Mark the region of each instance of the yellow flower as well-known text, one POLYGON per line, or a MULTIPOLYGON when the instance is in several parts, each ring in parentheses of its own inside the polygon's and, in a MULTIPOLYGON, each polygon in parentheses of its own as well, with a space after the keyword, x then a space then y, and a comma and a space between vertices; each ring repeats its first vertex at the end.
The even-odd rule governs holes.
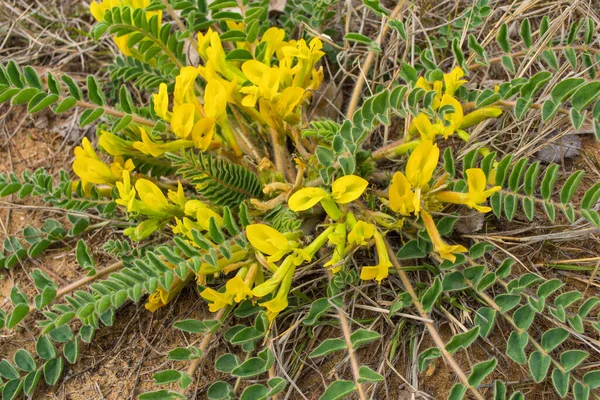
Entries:
POLYGON ((433 86, 423 77, 419 77, 415 85, 415 88, 421 88, 428 92, 433 90, 437 92, 433 100, 432 105, 433 109, 436 110, 439 108, 442 96, 442 81, 434 81, 433 86))
POLYGON ((340 263, 343 259, 345 251, 346 243, 346 223, 341 223, 336 225, 333 233, 329 235, 329 245, 335 245, 334 251, 332 257, 329 261, 324 264, 325 267, 333 267, 331 272, 336 273, 340 271, 343 265, 340 263))
MULTIPOLYGON (((169 290, 165 290, 165 289, 159 286, 155 292, 149 296, 145 308, 152 312, 164 306, 174 299, 179 292, 186 286, 193 276, 193 274, 189 274, 189 275, 185 280, 181 280, 178 276, 174 275, 173 281, 169 290)), ((171 268, 173 268, 172 264, 166 264, 171 268)))
POLYGON ((333 182, 331 195, 324 190, 319 188, 303 188, 294 193, 288 200, 288 206, 293 211, 303 211, 313 207, 319 201, 327 213, 334 221, 338 219, 343 215, 335 203, 344 204, 351 202, 359 198, 366 188, 369 183, 362 178, 354 175, 348 175, 340 178, 333 182))
POLYGON ((331 197, 334 199, 336 203, 345 204, 353 201, 359 198, 365 190, 368 185, 368 181, 356 175, 346 175, 335 180, 332 185, 332 192, 331 197))
POLYGON ((236 275, 235 277, 229 280, 226 284, 226 293, 232 296, 233 300, 237 303, 241 302, 247 298, 252 297, 252 292, 248 285, 244 281, 240 275, 236 275))
POLYGON ((170 121, 172 113, 168 111, 169 99, 167 90, 167 86, 164 82, 159 85, 159 90, 158 94, 153 94, 154 106, 154 110, 157 115, 164 120, 170 121))
POLYGON ((500 116, 503 112, 501 108, 494 106, 485 107, 475 110, 464 117, 460 126, 460 129, 465 129, 475 125, 489 118, 496 118, 500 116))
POLYGON ((389 188, 389 204, 391 209, 396 212, 403 215, 407 215, 415 210, 414 201, 415 195, 408 180, 401 171, 397 171, 392 178, 392 183, 389 188))
POLYGON ((441 102, 440 107, 448 105, 452 106, 454 108, 454 112, 449 112, 444 114, 444 120, 448 122, 448 124, 444 126, 441 132, 445 139, 446 139, 460 128, 463 120, 463 109, 461 104, 455 98, 448 95, 449 94, 444 94, 441 102))
POLYGON ((129 237, 135 241, 140 241, 148 237, 157 230, 159 229, 160 225, 160 221, 156 219, 149 219, 142 222, 135 227, 128 228, 123 231, 124 235, 129 237))
POLYGON ((270 67, 256 60, 249 60, 242 64, 242 70, 246 78, 254 85, 241 87, 239 91, 247 95, 242 101, 242 105, 246 107, 254 107, 258 98, 263 98, 266 100, 270 100, 274 98, 278 92, 280 80, 280 69, 277 67, 270 67))
POLYGON ((122 174, 122 182, 117 182, 116 185, 120 198, 116 199, 116 203, 122 205, 126 207, 128 212, 132 212, 134 209, 134 205, 136 194, 136 190, 131 185, 131 181, 129 171, 124 170, 122 174))
POLYGON ((410 156, 406 165, 406 177, 413 188, 426 188, 433 175, 438 163, 439 157, 439 149, 437 145, 429 141, 422 141, 415 149, 410 156))
POLYGON ((264 33, 261 39, 260 43, 266 42, 266 46, 264 51, 263 62, 268 66, 270 66, 271 59, 273 55, 279 48, 283 42, 285 35, 285 31, 282 29, 274 27, 271 27, 264 33))
POLYGON ((462 253, 468 251, 465 247, 461 245, 449 245, 443 241, 438 231, 435 223, 433 219, 427 211, 423 210, 421 212, 421 216, 425 225, 428 234, 433 244, 433 250, 439 254, 441 258, 454 262, 456 261, 455 253, 462 253))
POLYGON ((354 227, 348 235, 348 241, 350 244, 354 244, 358 246, 363 246, 367 244, 369 240, 373 237, 375 231, 375 227, 371 224, 363 221, 357 221, 354 227))
POLYGON ((291 268, 287 273, 282 281, 277 293, 275 297, 271 300, 259 304, 267 309, 266 313, 269 321, 273 321, 278 314, 285 309, 288 305, 288 295, 290 290, 295 268, 291 268))
POLYGON ((490 196, 502 188, 499 186, 495 186, 490 189, 486 189, 487 179, 482 169, 478 168, 471 168, 466 171, 468 186, 468 193, 462 193, 446 191, 438 193, 436 196, 439 201, 447 203, 459 204, 463 204, 480 212, 485 213, 491 211, 491 208, 487 206, 480 206, 479 204, 485 203, 490 196))
POLYGON ((197 100, 194 90, 194 86, 199 72, 197 67, 187 66, 180 69, 179 75, 175 78, 174 99, 174 104, 177 105, 188 103, 194 104, 197 100))
POLYGON ((223 219, 221 216, 211 209, 206 204, 199 200, 190 200, 186 202, 184 207, 186 215, 194 216, 198 222, 202 230, 208 231, 210 224, 210 217, 214 218, 217 225, 221 227, 223 223, 223 219))
POLYGON ((216 312, 221 309, 233 304, 233 297, 230 293, 224 292, 219 292, 211 288, 205 288, 200 294, 201 297, 210 302, 209 305, 209 311, 216 312))
POLYGON ((326 191, 320 188, 308 187, 310 188, 303 188, 294 193, 288 200, 288 204, 289 208, 293 211, 303 211, 311 208, 328 195, 326 191))
POLYGON ((192 136, 191 135, 192 141, 195 147, 200 149, 205 152, 209 147, 213 138, 215 129, 216 120, 210 117, 206 117, 199 120, 194 126, 191 132, 192 136))
POLYGON ((386 246, 383 237, 379 231, 375 229, 374 235, 376 250, 378 258, 378 264, 375 266, 366 266, 362 268, 360 276, 361 280, 370 280, 375 279, 379 283, 389 275, 389 267, 392 266, 386 246))
POLYGON ((182 149, 188 148, 193 146, 193 141, 181 139, 167 142, 157 143, 152 140, 143 128, 140 128, 142 138, 142 142, 134 142, 133 147, 144 154, 153 156, 154 157, 161 157, 167 152, 178 152, 182 149))
POLYGON ((193 240, 194 238, 192 234, 192 230, 195 229, 201 231, 205 229, 198 223, 184 216, 182 219, 175 217, 175 225, 172 226, 172 231, 174 234, 178 234, 187 238, 188 239, 193 240))
POLYGON ((455 67, 451 72, 443 76, 445 87, 445 94, 449 96, 454 96, 455 92, 464 84, 468 81, 459 79, 464 76, 464 71, 459 67, 455 67))
MULTIPOLYGON (((433 125, 427 115, 421 112, 416 118, 414 118, 411 124, 411 128, 414 127, 420 134, 422 141, 434 141, 436 136, 436 135, 440 133, 440 125, 438 124, 433 125)), ((409 128, 409 133, 413 130, 409 128)))
POLYGON ((116 135, 110 132, 101 129, 101 134, 98 141, 99 146, 103 148, 109 155, 116 156, 131 155, 137 153, 133 142, 123 139, 116 135))
POLYGON ((82 145, 75 148, 75 159, 72 167, 74 172, 81 180, 84 187, 90 184, 104 184, 112 186, 121 179, 121 171, 124 169, 133 170, 134 166, 132 161, 129 160, 123 164, 120 159, 115 159, 115 162, 109 166, 100 159, 88 139, 84 137, 82 141, 82 145))
POLYGON ((152 182, 146 179, 137 179, 135 186, 135 193, 128 189, 124 183, 123 190, 124 197, 117 201, 118 204, 127 204, 129 212, 134 212, 156 218, 168 218, 174 216, 183 216, 183 210, 179 207, 169 202, 159 187, 152 182), (132 199, 131 194, 137 193, 140 200, 132 199))
POLYGON ((171 127, 176 136, 182 139, 186 139, 191 133, 195 123, 195 115, 196 105, 189 103, 183 104, 175 104, 173 108, 173 113, 171 119, 171 127))
POLYGON ((293 249, 286 237, 275 229, 267 225, 261 224, 251 224, 246 227, 246 236, 254 248, 270 257, 266 259, 271 262, 279 261, 282 257, 293 249))

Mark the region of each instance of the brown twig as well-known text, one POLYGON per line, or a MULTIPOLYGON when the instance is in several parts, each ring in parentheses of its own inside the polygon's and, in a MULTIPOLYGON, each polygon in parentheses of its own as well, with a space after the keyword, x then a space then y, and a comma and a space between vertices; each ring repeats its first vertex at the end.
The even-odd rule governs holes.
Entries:
MULTIPOLYGON (((355 111, 359 101, 363 86, 367 77, 368 72, 371 68, 376 55, 378 51, 370 50, 359 72, 358 79, 356 82, 346 114, 348 119, 351 119, 355 111)), ((382 28, 376 41, 376 45, 380 47, 390 27, 387 21, 382 28)), ((388 20, 394 20, 402 9, 405 1, 404 0, 400 0, 388 18, 388 20)))
MULTIPOLYGON (((67 294, 71 293, 79 288, 107 275, 120 269, 123 267, 123 262, 119 261, 103 269, 97 271, 95 275, 85 277, 62 288, 58 290, 54 299, 56 300, 67 294)), ((35 304, 30 304, 29 312, 36 310, 35 304)))

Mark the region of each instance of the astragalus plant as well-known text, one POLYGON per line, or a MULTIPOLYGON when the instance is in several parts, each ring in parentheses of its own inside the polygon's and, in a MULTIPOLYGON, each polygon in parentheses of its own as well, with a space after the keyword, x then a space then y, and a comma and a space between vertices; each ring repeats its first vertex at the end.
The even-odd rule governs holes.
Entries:
POLYGON ((209 320, 177 320, 172 328, 189 333, 191 346, 167 349, 170 367, 155 373, 156 391, 140 394, 140 399, 175 399, 193 395, 211 399, 254 399, 304 397, 300 377, 329 357, 335 365, 322 371, 322 391, 305 395, 311 398, 393 398, 399 378, 414 396, 425 396, 415 382, 427 382, 440 364, 448 366, 454 381, 448 398, 505 399, 535 398, 538 389, 551 398, 598 399, 600 383, 596 269, 573 268, 587 285, 583 291, 505 248, 529 221, 539 227, 542 240, 559 245, 570 235, 598 237, 600 182, 558 164, 547 165, 534 157, 532 136, 546 126, 586 128, 600 140, 600 82, 594 79, 600 59, 594 17, 571 21, 533 18, 507 17, 505 8, 484 0, 459 6, 453 19, 434 30, 414 26, 415 5, 399 2, 391 12, 377 0, 352 5, 333 1, 289 1, 276 22, 269 26, 269 1, 105 0, 91 3, 90 11, 97 22, 89 34, 97 41, 109 36, 121 53, 107 68, 111 82, 89 75, 83 85, 66 75, 47 73, 10 61, 0 67, 0 101, 24 106, 33 114, 49 107, 57 114, 80 108, 80 126, 96 125, 96 135, 75 147, 74 162, 56 180, 44 169, 0 177, 0 196, 37 197, 68 215, 68 226, 54 219, 5 239, 0 266, 7 269, 38 256, 57 243, 74 242, 83 277, 63 288, 40 268, 27 271, 38 290, 34 297, 15 286, 9 295, 13 305, 0 319, 6 330, 26 323, 38 336, 35 354, 23 348, 0 362, 2 399, 35 395, 40 380, 54 386, 99 329, 110 329, 122 304, 142 301, 149 312, 159 313, 185 288, 194 287, 215 317, 209 320), (91 223, 96 216, 111 222, 112 238, 102 247, 115 263, 98 266, 86 238, 90 229, 107 229, 107 223, 91 223), (376 32, 351 32, 350 16, 340 18, 338 11, 355 13, 358 6, 376 32), (351 95, 338 119, 319 116, 336 114, 336 96, 334 86, 351 95), (217 380, 194 376, 198 365, 213 359, 217 380), (510 370, 521 372, 521 382, 505 378, 510 370))

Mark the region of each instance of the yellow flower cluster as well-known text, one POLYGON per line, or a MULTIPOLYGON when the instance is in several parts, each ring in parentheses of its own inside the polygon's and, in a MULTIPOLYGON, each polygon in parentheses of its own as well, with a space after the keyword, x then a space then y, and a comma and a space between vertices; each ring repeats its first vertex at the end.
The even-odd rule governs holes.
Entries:
POLYGON ((468 187, 467 193, 439 190, 444 183, 445 177, 430 185, 434 173, 437 168, 439 160, 439 147, 428 140, 423 140, 410 155, 406 164, 405 174, 398 170, 394 175, 389 190, 389 207, 396 213, 407 216, 412 214, 421 216, 434 246, 434 250, 443 258, 452 261, 456 259, 454 253, 467 251, 463 246, 449 246, 441 238, 434 222, 427 210, 438 208, 440 203, 449 203, 466 205, 480 212, 489 212, 491 208, 481 205, 495 192, 501 189, 498 185, 487 190, 487 179, 484 172, 479 168, 471 168, 466 171, 468 187))
POLYGON ((194 146, 204 151, 214 143, 217 147, 224 139, 239 157, 242 153, 227 118, 227 104, 240 108, 258 122, 280 132, 284 132, 284 123, 297 124, 300 119, 300 105, 310 98, 311 91, 319 87, 323 78, 322 68, 316 69, 315 65, 323 55, 321 41, 316 38, 307 43, 303 40, 284 41, 285 32, 281 29, 269 28, 258 43, 238 43, 238 47, 254 49, 259 57, 242 62, 228 60, 218 32, 209 29, 205 34, 198 34, 199 53, 204 62, 203 66, 182 68, 176 80, 172 101, 173 107, 169 110, 170 98, 166 84, 161 84, 158 93, 154 95, 154 110, 159 117, 170 123, 172 131, 179 139, 177 146, 182 147, 194 146), (203 105, 197 97, 196 81, 199 76, 206 82, 203 105))

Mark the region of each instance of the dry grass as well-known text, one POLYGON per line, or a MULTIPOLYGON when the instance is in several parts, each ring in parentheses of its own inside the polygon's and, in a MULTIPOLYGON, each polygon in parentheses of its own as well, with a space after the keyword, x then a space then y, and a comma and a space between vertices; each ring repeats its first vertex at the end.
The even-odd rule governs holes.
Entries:
MULTIPOLYGON (((416 356, 434 344, 414 310, 404 310, 408 315, 389 317, 386 312, 403 284, 396 274, 379 286, 366 282, 345 292, 347 309, 331 311, 322 325, 310 330, 299 323, 310 305, 297 306, 282 314, 273 327, 271 346, 277 360, 277 373, 291 381, 285 399, 315 399, 333 379, 353 379, 346 355, 314 360, 305 357, 322 339, 340 336, 337 312, 347 317, 354 326, 379 331, 384 339, 356 352, 361 363, 384 375, 387 381, 377 386, 364 385, 368 397, 384 399, 437 399, 446 396, 456 379, 451 368, 440 359, 421 375, 417 370, 416 356)), ((93 344, 82 346, 80 363, 66 367, 65 378, 55 388, 42 387, 35 398, 84 399, 129 399, 152 387, 152 373, 170 366, 165 356, 169 349, 197 341, 170 328, 174 321, 191 317, 203 319, 209 314, 192 287, 181 294, 181 298, 155 314, 149 314, 139 305, 128 304, 118 311, 115 327, 100 329, 93 344)), ((92 21, 81 1, 48 1, 0 0, 0 63, 13 58, 20 64, 34 64, 40 71, 65 72, 82 80, 87 73, 105 74, 101 67, 114 51, 111 41, 94 42, 82 34, 88 31, 92 21)), ((570 224, 564 219, 553 225, 542 216, 530 223, 520 214, 511 223, 487 218, 481 231, 462 235, 464 239, 484 240, 493 244, 495 261, 510 256, 516 258, 515 272, 535 272, 548 279, 558 277, 568 285, 566 290, 579 290, 589 295, 600 295, 598 272, 600 245, 598 231, 581 224, 570 224)), ((22 108, 0 107, 0 170, 18 172, 43 166, 53 173, 69 167, 73 148, 87 132, 76 127, 77 113, 57 118, 50 114, 30 117, 22 108)), ((591 1, 525 1, 491 1, 495 11, 477 32, 477 39, 490 45, 488 52, 494 63, 487 69, 472 65, 471 84, 503 82, 507 75, 496 59, 501 50, 493 43, 501 23, 511 26, 511 38, 516 38, 520 20, 530 18, 536 31, 544 14, 551 18, 550 29, 560 33, 584 15, 600 24, 598 5, 591 1)), ((403 41, 395 33, 381 40, 383 52, 374 56, 370 68, 375 78, 364 82, 368 93, 379 85, 390 86, 389 76, 397 77, 402 61, 419 61, 418 42, 433 46, 428 36, 455 19, 468 2, 446 0, 409 2, 398 11, 412 40, 403 41)), ((535 157, 537 152, 549 143, 560 143, 561 137, 572 134, 568 117, 562 115, 543 125, 538 112, 532 111, 520 122, 510 116, 477 127, 472 136, 501 155, 512 153, 517 157, 535 157)), ((491 337, 454 356, 465 372, 475 363, 497 356, 499 364, 495 378, 503 379, 512 390, 522 390, 528 399, 556 399, 551 383, 534 384, 525 367, 517 366, 503 354, 511 327, 502 322, 491 337)), ((75 262, 74 241, 66 241, 38 260, 28 260, 3 274, 0 280, 0 305, 4 305, 11 287, 16 284, 30 294, 35 290, 25 271, 41 267, 61 285, 75 280, 82 272, 75 262)), ((362 46, 351 46, 329 65, 329 88, 320 103, 337 111, 327 115, 344 115, 356 81, 364 70, 367 54, 362 46)), ((431 316, 445 343, 455 334, 468 330, 479 305, 471 295, 459 294, 449 296, 431 316)), ((29 224, 40 226, 46 218, 66 218, 43 207, 41 203, 24 202, 13 197, 0 201, 0 237, 19 233, 29 224)), ((357 32, 376 38, 382 21, 357 2, 341 2, 332 27, 347 32, 357 32)), ((586 170, 585 188, 600 180, 600 145, 588 135, 591 126, 583 126, 583 146, 577 159, 561 159, 561 177, 580 168, 586 170)), ((18 347, 32 348, 37 332, 29 319, 23 328, 0 337, 0 356, 11 357, 18 347)), ((224 342, 214 338, 210 345, 211 355, 201 364, 197 377, 197 398, 204 398, 207 386, 218 376, 211 364, 217 356, 232 349, 223 348, 224 342)), ((401 138, 409 121, 397 121, 389 127, 377 128, 366 143, 375 150, 401 138)), ((538 42, 518 60, 518 75, 530 76, 544 68, 533 58, 548 43, 538 42)), ((102 250, 102 244, 117 233, 106 226, 87 237, 98 260, 113 262, 102 250)), ((591 367, 600 363, 600 344, 597 332, 586 331, 575 345, 587 344, 593 354, 586 362, 591 367)), ((304 293, 322 296, 319 283, 325 278, 324 272, 306 269, 303 284, 304 293)), ((417 290, 431 285, 431 276, 424 271, 408 273, 417 290)), ((553 75, 551 84, 580 73, 565 65, 553 75)), ((539 335, 555 323, 538 315, 532 330, 539 335)), ((447 50, 436 63, 450 69, 451 52, 447 50)), ((486 399, 491 397, 490 377, 481 386, 486 399)), ((382 4, 391 10, 397 3, 383 0, 382 4)), ((464 156, 472 147, 464 145, 458 156, 464 156)), ((385 161, 379 167, 391 169, 395 164, 385 161)))

